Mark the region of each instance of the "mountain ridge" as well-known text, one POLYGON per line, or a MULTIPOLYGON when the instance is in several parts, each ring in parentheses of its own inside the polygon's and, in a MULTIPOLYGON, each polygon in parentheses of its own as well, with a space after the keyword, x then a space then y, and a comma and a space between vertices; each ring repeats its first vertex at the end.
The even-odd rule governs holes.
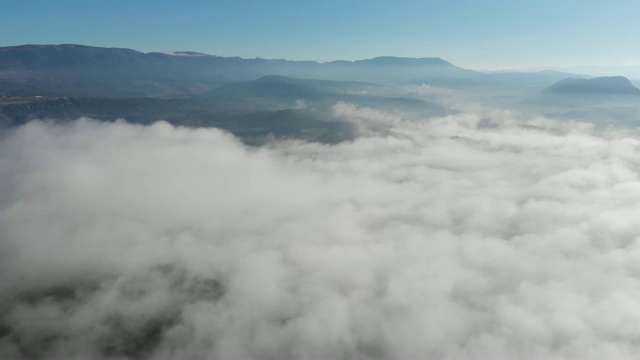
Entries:
POLYGON ((280 75, 332 80, 362 81, 384 83, 405 82, 419 75, 442 74, 449 76, 461 76, 470 72, 439 58, 408 58, 388 56, 352 61, 339 60, 326 62, 255 58, 225 57, 188 51, 174 51, 169 53, 155 52, 146 53, 131 49, 114 47, 109 48, 72 44, 50 45, 30 45, 0 47, 0 80, 23 83, 33 88, 40 88, 43 93, 57 93, 73 96, 102 96, 123 97, 140 96, 163 97, 188 96, 209 91, 218 86, 227 82, 251 80, 267 75, 280 75))

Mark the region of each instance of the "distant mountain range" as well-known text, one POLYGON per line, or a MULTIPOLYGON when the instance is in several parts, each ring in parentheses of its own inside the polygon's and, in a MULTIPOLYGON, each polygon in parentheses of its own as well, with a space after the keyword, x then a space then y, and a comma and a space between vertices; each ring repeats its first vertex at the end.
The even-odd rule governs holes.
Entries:
POLYGON ((221 84, 234 81, 251 80, 267 75, 282 75, 307 78, 375 82, 383 83, 408 81, 418 76, 433 75, 454 77, 467 75, 475 72, 457 67, 439 58, 411 58, 381 57, 367 60, 326 62, 255 59, 244 59, 237 57, 222 57, 186 51, 166 53, 144 53, 128 49, 91 47, 78 45, 26 45, 0 48, 0 80, 2 84, 0 96, 47 95, 128 97, 138 96, 165 97, 185 96, 207 92, 221 84))
POLYGON ((405 117, 420 118, 449 115, 455 112, 440 105, 415 98, 396 96, 371 95, 383 86, 359 82, 301 79, 269 74, 256 80, 232 82, 220 86, 211 91, 195 96, 175 98, 164 98, 64 97, 47 96, 27 97, 7 97, 0 105, 0 124, 7 126, 19 125, 35 118, 47 118, 69 120, 84 116, 108 121, 123 117, 131 122, 146 124, 162 119, 176 125, 203 127, 218 127, 231 132, 248 143, 259 144, 270 136, 276 137, 299 138, 327 143, 333 143, 354 138, 355 130, 352 125, 332 113, 332 106, 339 102, 400 113, 405 117))
POLYGON ((159 52, 144 53, 129 49, 92 47, 80 45, 65 44, 61 45, 28 45, 8 47, 0 47, 0 96, 88 96, 125 98, 132 97, 154 97, 169 98, 189 96, 207 93, 225 83, 252 80, 268 75, 279 75, 312 79, 367 82, 384 84, 413 83, 456 89, 467 88, 516 88, 526 91, 541 90, 557 81, 570 77, 585 78, 589 76, 552 71, 485 73, 461 68, 439 58, 407 58, 386 56, 356 61, 346 61, 342 60, 327 62, 256 59, 245 59, 237 57, 222 57, 189 51, 159 52))
POLYGON ((147 123, 162 119, 178 125, 219 127, 230 131, 249 143, 260 143, 271 136, 300 138, 330 143, 351 139, 357 131, 353 125, 333 113, 333 106, 340 102, 391 112, 408 119, 422 119, 456 113, 437 101, 438 96, 451 99, 451 94, 464 95, 457 102, 467 99, 507 107, 530 106, 538 110, 543 108, 565 117, 584 114, 590 108, 586 115, 615 113, 617 117, 635 120, 639 91, 624 77, 595 78, 555 71, 485 73, 461 68, 439 58, 407 58, 386 56, 363 60, 326 62, 255 59, 217 56, 188 51, 142 53, 131 49, 93 47, 80 45, 24 45, 0 48, 0 127, 18 125, 35 118, 72 119, 84 116, 105 120, 124 118, 132 122, 147 123), (421 90, 436 88, 430 97, 422 96, 421 90))

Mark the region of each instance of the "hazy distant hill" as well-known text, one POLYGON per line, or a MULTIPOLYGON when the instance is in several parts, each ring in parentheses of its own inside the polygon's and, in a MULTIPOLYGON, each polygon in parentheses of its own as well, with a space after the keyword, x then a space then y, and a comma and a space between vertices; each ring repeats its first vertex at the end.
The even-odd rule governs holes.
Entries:
POLYGON ((591 94, 614 95, 627 95, 640 94, 640 89, 636 88, 627 78, 620 76, 615 76, 613 77, 600 77, 589 79, 582 79, 568 78, 557 82, 544 90, 545 93, 550 94, 591 94))
POLYGON ((160 120, 164 120, 176 125, 199 127, 215 127, 227 130, 249 143, 258 144, 268 137, 285 138, 297 138, 328 143, 333 143, 354 138, 352 125, 342 121, 328 121, 320 112, 304 109, 268 108, 250 107, 240 108, 235 103, 216 98, 192 98, 170 99, 148 98, 108 98, 80 97, 78 98, 62 98, 38 99, 28 102, 18 102, 0 106, 0 126, 14 126, 23 124, 32 119, 54 119, 64 121, 85 117, 108 121, 124 118, 129 122, 147 124, 160 120))
POLYGON ((614 77, 600 77, 588 79, 583 79, 569 78, 561 80, 553 84, 529 99, 528 102, 537 106, 550 106, 562 108, 590 108, 594 106, 624 106, 631 105, 636 106, 640 105, 640 89, 636 88, 627 78, 620 76, 614 77))
POLYGON ((95 47, 76 45, 26 45, 0 48, 0 126, 15 126, 34 118, 72 119, 83 116, 104 120, 124 118, 131 122, 146 123, 162 119, 175 124, 193 126, 213 126, 225 129, 254 144, 270 137, 291 137, 326 142, 336 142, 352 138, 356 132, 354 126, 335 114, 334 104, 343 103, 390 112, 402 119, 419 120, 456 113, 446 106, 469 100, 504 106, 525 106, 566 117, 582 114, 636 121, 640 91, 624 77, 580 79, 571 74, 552 71, 533 73, 485 73, 461 68, 439 58, 407 58, 386 56, 363 60, 326 62, 253 59, 222 57, 187 51, 144 53, 128 49, 95 47), (436 103, 445 98, 444 106, 436 103))
POLYGON ((223 83, 242 80, 251 80, 270 74, 322 79, 381 82, 402 82, 417 77, 437 74, 451 76, 470 73, 439 58, 406 58, 386 57, 357 61, 336 61, 324 63, 309 61, 298 61, 257 59, 244 59, 237 57, 221 57, 186 51, 166 53, 144 53, 128 49, 68 45, 29 45, 0 48, 0 80, 6 81, 3 91, 7 93, 18 92, 17 87, 26 85, 38 92, 30 95, 55 94, 70 96, 96 96, 129 97, 138 96, 171 97, 204 93, 223 83), (10 87, 9 83, 14 84, 16 88, 10 87))
POLYGON ((74 45, 44 46, 27 45, 21 46, 0 48, 0 78, 18 83, 27 84, 44 92, 53 92, 68 96, 105 96, 120 97, 143 96, 172 96, 197 93, 211 89, 223 82, 233 80, 242 74, 248 78, 255 76, 249 69, 243 69, 238 58, 220 58, 212 56, 177 56, 157 53, 145 54, 134 50, 114 48, 103 48, 74 45))
POLYGON ((170 98, 209 93, 220 85, 232 82, 254 80, 267 75, 276 75, 314 79, 390 84, 407 82, 459 89, 483 87, 488 88, 531 89, 539 91, 559 80, 577 75, 551 71, 532 73, 485 73, 461 68, 439 58, 409 58, 385 56, 355 61, 342 60, 327 62, 254 59, 244 59, 237 57, 222 57, 187 51, 141 53, 134 50, 118 48, 105 48, 66 44, 68 45, 28 45, 0 48, 0 96, 33 96, 38 95, 124 97, 159 97, 170 98))
POLYGON ((558 81, 537 94, 527 99, 525 103, 553 118, 562 118, 583 121, 590 121, 600 124, 630 124, 637 126, 640 116, 640 89, 636 88, 627 78, 620 76, 614 77, 601 77, 586 79, 569 78, 558 81))
POLYGON ((327 108, 338 102, 346 102, 366 107, 375 108, 391 111, 399 111, 418 117, 445 116, 453 112, 449 109, 434 103, 419 99, 397 96, 385 96, 377 95, 376 91, 382 86, 363 82, 305 79, 268 75, 255 80, 236 82, 223 85, 209 93, 208 96, 237 103, 246 103, 247 108, 257 104, 270 104, 285 107, 293 107, 301 105, 318 108, 327 108))
POLYGON ((177 125, 198 126, 212 126, 228 130, 249 143, 260 143, 265 137, 292 137, 331 143, 353 138, 354 132, 353 126, 334 116, 331 108, 340 101, 366 107, 399 112, 404 116, 419 119, 432 116, 444 116, 454 112, 440 105, 417 99, 394 96, 390 97, 369 94, 367 90, 378 89, 382 86, 367 83, 304 79, 270 75, 255 80, 234 82, 223 85, 212 91, 198 96, 168 99, 158 98, 54 97, 6 98, 0 105, 0 122, 4 126, 20 125, 34 118, 49 118, 67 120, 84 116, 107 121, 122 118, 134 123, 149 123, 161 119, 177 125))
POLYGON ((502 72, 492 73, 470 72, 462 76, 451 77, 442 75, 430 76, 413 79, 410 83, 417 84, 425 84, 450 88, 459 89, 469 88, 473 89, 482 88, 490 88, 494 89, 499 88, 522 89, 526 90, 530 89, 539 91, 547 87, 560 80, 570 77, 590 78, 588 75, 582 75, 572 74, 549 70, 535 72, 502 72))

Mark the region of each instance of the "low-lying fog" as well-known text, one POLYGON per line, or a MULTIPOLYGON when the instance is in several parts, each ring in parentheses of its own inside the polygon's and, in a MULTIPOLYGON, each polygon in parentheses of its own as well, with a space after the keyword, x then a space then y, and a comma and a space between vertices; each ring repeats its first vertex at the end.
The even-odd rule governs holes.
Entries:
POLYGON ((36 120, 4 132, 0 140, 0 339, 0 358, 86 359, 90 358, 217 359, 574 359, 632 358, 638 355, 640 304, 640 137, 632 127, 596 126, 588 122, 558 120, 511 111, 493 110, 487 113, 466 112, 410 122, 400 114, 340 101, 332 106, 333 115, 356 126, 358 138, 331 145, 295 140, 272 141, 261 147, 250 147, 219 129, 175 127, 163 121, 148 126, 83 119, 64 123, 36 120))

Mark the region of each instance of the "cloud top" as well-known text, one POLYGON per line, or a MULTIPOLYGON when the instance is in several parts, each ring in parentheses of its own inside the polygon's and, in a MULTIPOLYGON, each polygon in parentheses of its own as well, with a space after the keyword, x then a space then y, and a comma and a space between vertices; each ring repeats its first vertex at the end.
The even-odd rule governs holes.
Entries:
POLYGON ((333 111, 362 125, 368 115, 377 120, 365 137, 332 146, 292 141, 274 143, 262 148, 249 148, 220 130, 180 128, 161 122, 148 126, 80 120, 66 124, 35 121, 2 135, 0 147, 0 215, 1 267, 0 354, 4 358, 296 358, 307 359, 460 358, 561 359, 632 358, 637 354, 639 299, 640 141, 635 135, 612 130, 605 133, 544 119, 485 127, 476 115, 463 114, 416 124, 347 104, 338 104, 333 111), (377 132, 380 123, 392 124, 377 132))

